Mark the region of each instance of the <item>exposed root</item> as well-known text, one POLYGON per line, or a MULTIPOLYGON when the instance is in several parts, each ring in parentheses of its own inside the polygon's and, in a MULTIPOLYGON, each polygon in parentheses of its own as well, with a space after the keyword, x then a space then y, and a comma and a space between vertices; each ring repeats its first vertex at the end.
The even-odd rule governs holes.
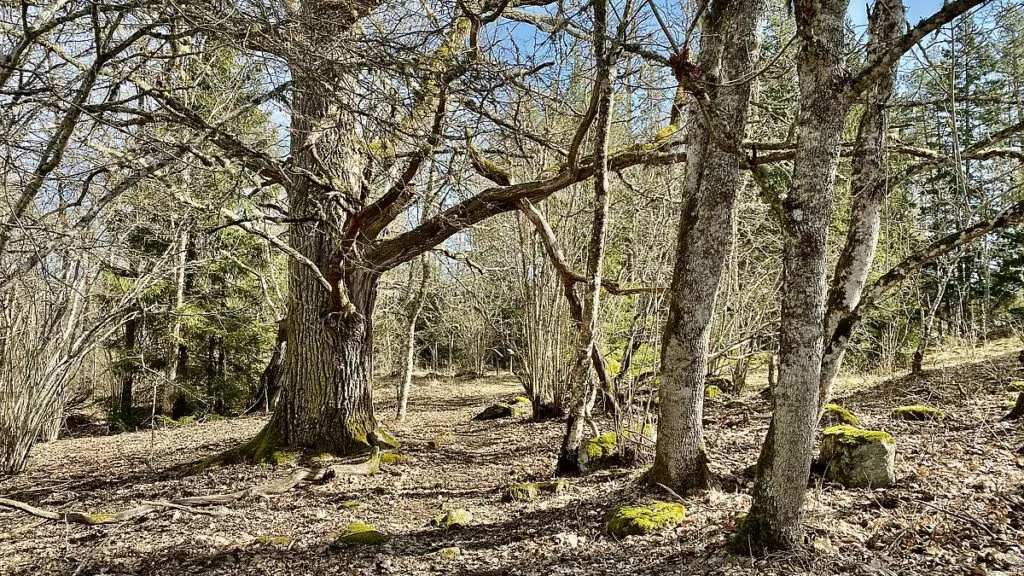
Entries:
POLYGON ((156 512, 179 510, 197 514, 217 516, 231 515, 236 513, 223 507, 223 505, 254 496, 267 496, 285 493, 304 481, 319 482, 342 476, 375 474, 379 470, 380 452, 375 448, 367 461, 354 464, 342 464, 313 468, 298 468, 284 478, 242 490, 229 493, 180 498, 167 501, 143 501, 139 506, 112 514, 93 514, 81 512, 59 512, 42 509, 20 501, 0 497, 0 506, 16 509, 40 518, 67 523, 94 525, 123 523, 156 512), (203 509, 211 506, 217 506, 211 509, 203 509))

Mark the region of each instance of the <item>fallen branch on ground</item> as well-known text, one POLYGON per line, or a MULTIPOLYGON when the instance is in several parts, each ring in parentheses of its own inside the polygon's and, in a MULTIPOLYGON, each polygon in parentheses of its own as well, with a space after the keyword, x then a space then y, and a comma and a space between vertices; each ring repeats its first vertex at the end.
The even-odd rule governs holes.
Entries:
POLYGON ((221 516, 233 514, 222 506, 252 496, 267 496, 281 494, 291 490, 303 481, 319 482, 342 476, 371 475, 378 471, 380 460, 379 450, 375 448, 369 459, 365 462, 353 464, 339 464, 330 466, 313 468, 298 468, 284 478, 230 493, 178 498, 167 501, 143 501, 139 506, 111 514, 93 514, 82 512, 58 512, 39 508, 23 502, 6 498, 0 498, 0 506, 16 509, 40 518, 67 523, 90 525, 111 524, 123 523, 156 512, 162 512, 168 510, 179 510, 199 514, 221 516), (201 507, 218 506, 218 508, 206 510, 201 507))

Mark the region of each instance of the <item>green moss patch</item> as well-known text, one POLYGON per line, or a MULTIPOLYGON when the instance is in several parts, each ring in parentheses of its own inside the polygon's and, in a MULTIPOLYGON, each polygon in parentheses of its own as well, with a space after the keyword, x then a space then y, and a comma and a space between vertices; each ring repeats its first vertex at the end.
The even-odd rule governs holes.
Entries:
POLYGON ((411 460, 409 455, 392 452, 388 452, 380 454, 380 464, 392 465, 408 463, 411 460))
POLYGON ((432 520, 431 524, 444 529, 454 529, 463 528, 469 525, 473 519, 473 515, 470 511, 463 509, 455 509, 439 514, 432 520))
POLYGON ((606 526, 610 534, 618 538, 633 535, 646 535, 662 529, 675 526, 681 523, 685 517, 685 509, 683 505, 676 503, 657 502, 646 506, 624 506, 613 509, 606 518, 606 526))
POLYGON ((511 404, 526 405, 531 404, 531 400, 525 396, 516 396, 511 402, 511 404))
POLYGON ((865 430, 849 425, 844 424, 826 428, 823 432, 823 438, 827 437, 834 438, 834 440, 844 444, 857 445, 879 442, 890 444, 896 443, 889 433, 883 431, 869 430, 865 430))
POLYGON ((722 395, 723 393, 722 389, 715 385, 710 385, 705 387, 704 396, 708 399, 713 399, 722 395))
POLYGON ((908 406, 901 406, 894 409, 891 414, 892 419, 914 421, 943 421, 947 416, 945 412, 939 409, 922 405, 910 405, 908 406))
POLYGON ((1024 380, 1018 380, 1014 381, 1007 385, 1006 390, 1008 392, 1013 392, 1024 393, 1024 380))
POLYGON ((822 417, 822 421, 825 426, 847 425, 857 427, 861 425, 860 420, 850 411, 837 404, 831 403, 825 405, 822 417))
POLYGON ((613 456, 615 454, 617 446, 617 435, 613 432, 608 432, 587 441, 583 448, 588 458, 593 461, 613 456))
POLYGON ((382 544, 390 540, 390 536, 380 531, 371 525, 357 521, 353 521, 345 527, 335 540, 336 544, 349 545, 377 545, 382 544))
POLYGON ((275 466, 279 466, 295 464, 299 458, 299 453, 295 451, 282 450, 278 450, 271 453, 269 457, 269 462, 274 464, 275 466))

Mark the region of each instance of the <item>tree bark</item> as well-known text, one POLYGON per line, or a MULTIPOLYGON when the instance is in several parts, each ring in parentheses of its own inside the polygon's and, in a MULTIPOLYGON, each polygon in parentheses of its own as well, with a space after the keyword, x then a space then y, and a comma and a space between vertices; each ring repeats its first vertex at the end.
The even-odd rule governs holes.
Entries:
POLYGON ((701 101, 691 103, 688 122, 687 161, 668 317, 662 342, 662 384, 659 390, 659 418, 655 460, 649 479, 680 492, 709 486, 709 472, 702 425, 705 377, 708 371, 708 354, 711 323, 721 277, 732 242, 733 206, 741 180, 742 159, 728 150, 716 146, 715 139, 723 137, 733 142, 741 139, 745 132, 752 80, 736 81, 750 74, 760 43, 760 19, 766 7, 763 1, 714 0, 708 8, 703 25, 698 66, 708 82, 709 111, 701 101), (721 125, 708 125, 712 119, 721 119, 721 125))
POLYGON ((590 241, 587 256, 587 282, 580 325, 579 346, 573 368, 570 374, 570 400, 566 428, 556 467, 556 474, 581 473, 578 456, 582 443, 585 421, 589 418, 594 396, 594 388, 590 370, 595 343, 600 302, 601 282, 609 200, 607 175, 608 167, 608 138, 612 113, 612 99, 615 70, 607 39, 607 0, 597 0, 593 3, 594 15, 594 55, 597 73, 594 85, 596 96, 596 115, 594 123, 594 154, 596 165, 594 180, 595 204, 590 241))
POLYGON ((175 272, 175 294, 171 306, 171 313, 167 359, 167 364, 164 381, 161 386, 160 395, 160 413, 165 414, 172 414, 179 363, 182 359, 181 349, 181 309, 184 303, 186 283, 186 269, 189 259, 189 233, 187 229, 183 229, 180 233, 177 242, 178 260, 175 272))
POLYGON ((811 463, 814 432, 818 418, 818 400, 823 346, 826 287, 827 234, 831 218, 833 189, 840 149, 842 129, 849 106, 844 85, 847 72, 844 62, 844 21, 848 0, 796 0, 794 8, 801 45, 797 57, 800 109, 797 120, 797 139, 792 187, 782 203, 783 231, 783 274, 781 317, 779 337, 779 380, 774 391, 775 410, 758 463, 751 508, 738 536, 736 547, 756 554, 795 548, 803 542, 802 510, 811 463))
MULTIPOLYGON (((876 254, 883 205, 888 192, 888 178, 884 166, 888 116, 887 107, 892 96, 896 77, 896 62, 892 62, 876 79, 875 83, 865 94, 867 102, 859 123, 852 163, 851 186, 852 200, 849 225, 844 246, 836 266, 828 298, 824 336, 830 341, 843 317, 853 311, 859 302, 876 254)), ((877 0, 869 24, 869 42, 867 48, 869 59, 873 59, 901 34, 906 24, 903 0, 877 0)), ((834 348, 827 346, 822 362, 821 380, 819 387, 819 412, 830 399, 831 386, 841 367, 846 345, 834 348)))
POLYGON ((407 318, 407 328, 403 374, 398 390, 396 417, 399 422, 404 421, 407 415, 407 408, 414 366, 416 322, 423 308, 426 294, 426 288, 429 277, 429 263, 421 256, 421 276, 418 290, 408 303, 407 318))

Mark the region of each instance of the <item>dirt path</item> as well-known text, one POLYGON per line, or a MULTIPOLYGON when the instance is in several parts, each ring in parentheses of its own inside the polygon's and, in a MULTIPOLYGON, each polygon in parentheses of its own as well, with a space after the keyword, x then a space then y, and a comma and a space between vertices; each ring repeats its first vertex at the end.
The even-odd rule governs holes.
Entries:
MULTIPOLYGON (((612 472, 576 480, 568 492, 527 503, 501 503, 501 489, 514 483, 547 477, 554 459, 562 424, 516 420, 475 422, 470 418, 490 403, 519 393, 514 380, 497 378, 449 382, 424 381, 415 386, 407 424, 387 423, 403 442, 408 461, 384 466, 380 475, 344 479, 334 484, 303 485, 288 494, 231 504, 232 516, 208 517, 181 512, 153 515, 131 524, 87 527, 43 522, 0 508, 0 574, 754 574, 1019 574, 1024 572, 1024 473, 1024 460, 1015 452, 1024 442, 1020 424, 999 423, 1006 399, 1005 387, 1013 369, 1010 355, 931 372, 922 379, 890 379, 858 392, 843 402, 870 426, 887 429, 898 438, 897 486, 886 490, 843 490, 817 482, 808 503, 808 527, 816 552, 754 561, 726 554, 722 547, 734 526, 734 517, 749 505, 743 480, 733 473, 753 462, 768 419, 756 401, 717 400, 710 403, 707 420, 714 472, 733 478, 727 487, 684 499, 690 520, 674 531, 616 542, 603 532, 601 518, 611 506, 643 498, 636 471, 612 472), (370 523, 393 536, 386 545, 343 548, 331 545, 333 535, 354 519, 370 523), (920 402, 940 405, 952 414, 944 423, 899 423, 887 418, 892 406, 920 402), (429 526, 430 519, 444 508, 468 508, 475 519, 467 529, 447 531, 429 526), (458 546, 457 558, 442 558, 439 549, 458 546)), ((28 473, 0 482, 0 494, 51 509, 110 512, 139 502, 236 490, 286 475, 287 468, 235 466, 184 477, 167 470, 251 437, 266 420, 252 417, 159 431, 62 440, 37 447, 28 473)), ((382 390, 379 414, 391 414, 391 390, 382 390)))

